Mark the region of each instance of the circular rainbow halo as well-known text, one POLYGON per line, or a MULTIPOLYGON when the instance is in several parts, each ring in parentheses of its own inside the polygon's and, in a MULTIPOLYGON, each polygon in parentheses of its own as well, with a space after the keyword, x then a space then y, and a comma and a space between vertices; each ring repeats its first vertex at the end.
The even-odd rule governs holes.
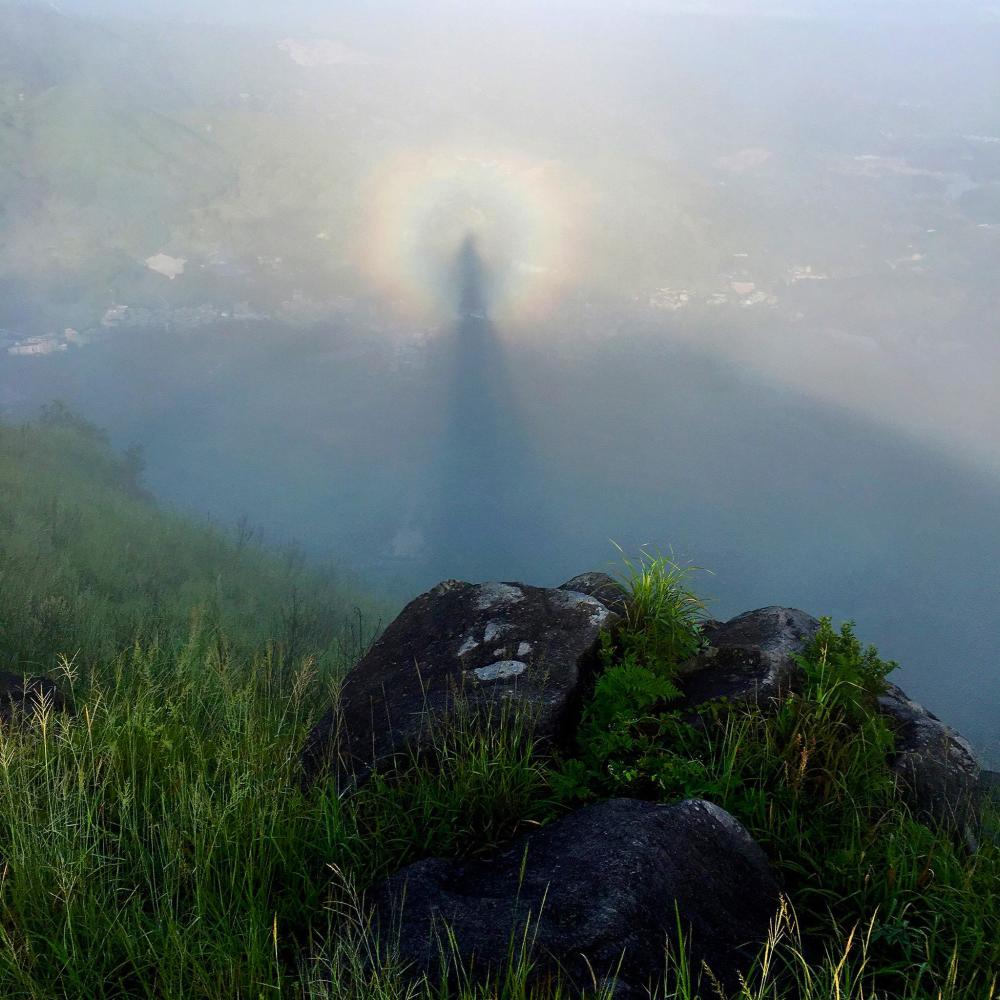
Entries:
POLYGON ((413 152, 397 156, 374 174, 367 196, 368 214, 363 260, 364 272, 374 288, 404 314, 438 322, 455 316, 459 306, 454 270, 463 246, 474 243, 481 264, 485 298, 491 318, 516 325, 542 316, 555 302, 572 277, 577 241, 570 232, 579 214, 573 194, 579 186, 567 178, 561 166, 552 161, 534 161, 518 156, 490 156, 451 150, 427 153, 413 152))

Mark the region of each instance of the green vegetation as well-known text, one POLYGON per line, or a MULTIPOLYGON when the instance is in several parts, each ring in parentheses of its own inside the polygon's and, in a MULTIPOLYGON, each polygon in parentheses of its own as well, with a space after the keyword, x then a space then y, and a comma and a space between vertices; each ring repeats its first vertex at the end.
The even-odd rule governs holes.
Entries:
POLYGON ((841 967, 842 984, 855 983, 848 996, 989 998, 997 991, 1000 955, 1000 851, 994 840, 971 859, 946 831, 933 831, 914 820, 898 794, 886 761, 893 739, 887 724, 873 707, 894 664, 880 660, 874 647, 862 648, 848 622, 836 632, 827 618, 800 663, 806 679, 801 691, 789 695, 772 715, 744 706, 710 705, 708 726, 696 726, 671 709, 677 671, 699 642, 701 606, 685 586, 688 570, 665 558, 644 556, 638 567, 629 565, 625 581, 637 599, 623 635, 604 646, 605 668, 580 729, 577 755, 563 762, 553 783, 564 800, 579 802, 614 794, 669 800, 700 796, 721 805, 742 821, 779 870, 796 917, 795 928, 809 942, 854 942, 841 967), (636 649, 659 651, 636 664, 636 649), (677 621, 687 625, 687 638, 677 639, 677 621))
MULTIPOLYGON (((142 493, 138 453, 116 456, 97 431, 55 407, 38 424, 0 429, 0 665, 57 679, 77 707, 73 718, 43 711, 32 726, 0 727, 0 996, 14 998, 306 998, 332 1000, 442 998, 430 987, 412 987, 368 931, 360 893, 372 880, 424 855, 482 854, 587 798, 614 793, 663 799, 702 794, 735 813, 764 846, 784 877, 791 900, 743 994, 744 998, 989 998, 1000 959, 1000 857, 993 843, 968 858, 945 836, 915 823, 898 800, 884 763, 889 735, 870 706, 889 665, 827 622, 803 663, 808 683, 771 717, 719 706, 719 725, 697 731, 669 711, 677 668, 699 647, 702 606, 689 592, 687 571, 666 559, 641 559, 627 570, 633 598, 626 628, 603 646, 607 666, 589 702, 575 755, 556 762, 541 755, 523 718, 485 729, 461 717, 437 734, 435 759, 416 759, 345 798, 329 782, 303 792, 295 759, 309 729, 329 702, 338 675, 369 639, 349 590, 290 553, 276 553, 156 509, 142 493)), ((532 991, 520 941, 514 941, 510 966, 494 985, 462 988, 463 1000, 556 1000, 558 988, 532 991)), ((689 970, 665 957, 674 984, 662 999, 696 997, 689 970)))
POLYGON ((292 662, 308 649, 327 668, 350 657, 363 637, 357 632, 378 622, 370 603, 359 608, 351 587, 331 572, 321 573, 306 568, 303 553, 293 544, 277 554, 253 543, 253 533, 244 524, 228 533, 155 508, 144 494, 139 479, 142 469, 141 451, 133 446, 120 456, 109 447, 104 435, 57 403, 46 407, 38 423, 0 427, 0 664, 26 672, 51 669, 59 656, 67 656, 79 666, 100 664, 136 640, 174 653, 187 642, 194 615, 205 633, 217 629, 244 654, 271 642, 285 661, 292 662))

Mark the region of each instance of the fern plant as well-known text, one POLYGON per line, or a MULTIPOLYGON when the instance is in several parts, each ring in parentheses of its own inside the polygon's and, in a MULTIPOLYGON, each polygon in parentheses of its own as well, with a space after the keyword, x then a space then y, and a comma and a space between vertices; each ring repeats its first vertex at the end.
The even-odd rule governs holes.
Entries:
POLYGON ((578 732, 579 758, 566 762, 553 779, 557 796, 572 801, 585 801, 599 794, 661 795, 673 789, 680 779, 693 780, 690 770, 697 765, 681 757, 666 759, 659 736, 659 716, 682 695, 675 682, 679 666, 699 652, 703 645, 702 624, 706 616, 704 602, 688 588, 688 579, 697 568, 678 564, 673 558, 641 550, 633 561, 617 546, 623 557, 624 571, 620 579, 627 592, 623 626, 614 637, 607 633, 602 636, 602 670, 578 732))

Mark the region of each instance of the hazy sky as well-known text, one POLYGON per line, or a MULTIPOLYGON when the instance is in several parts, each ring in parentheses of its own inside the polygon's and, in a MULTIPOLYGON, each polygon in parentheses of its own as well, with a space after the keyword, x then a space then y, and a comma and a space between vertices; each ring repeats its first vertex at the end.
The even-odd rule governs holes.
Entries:
MULTIPOLYGON (((972 14, 988 18, 997 16, 998 6, 985 0, 956 0, 946 3, 941 0, 844 0, 834 3, 829 0, 622 0, 613 4, 598 0, 546 0, 545 4, 522 1, 503 5, 523 15, 537 14, 540 8, 572 14, 584 9, 619 13, 640 12, 694 13, 718 16, 841 18, 897 17, 907 19, 947 19, 972 14)), ((371 11, 371 4, 361 0, 257 0, 220 0, 209 7, 191 0, 145 0, 140 5, 121 0, 61 0, 50 5, 60 10, 120 16, 137 15, 237 23, 266 23, 283 25, 327 23, 345 12, 371 11)), ((475 2, 423 3, 423 8, 489 11, 494 5, 481 0, 475 2)), ((398 0, 378 4, 379 15, 414 5, 398 0)))
MULTIPOLYGON (((506 336, 583 337, 573 309, 583 304, 607 317, 660 310, 665 336, 755 372, 765 380, 858 411, 1000 475, 1000 327, 996 276, 1000 261, 1000 23, 989 4, 645 3, 448 4, 260 3, 119 5, 80 0, 56 9, 252 24, 268 60, 254 68, 251 43, 238 52, 217 35, 150 36, 173 71, 157 100, 173 118, 238 142, 236 127, 253 128, 252 144, 273 128, 275 149, 247 149, 230 213, 271 216, 272 234, 287 233, 318 197, 329 245, 312 245, 342 268, 338 292, 372 294, 405 324, 441 322, 427 309, 452 251, 468 228, 478 233, 488 264, 520 310, 500 315, 506 336), (283 173, 310 176, 298 204, 289 191, 284 212, 272 189, 283 173), (195 72, 248 110, 213 122, 223 96, 199 92, 195 72)), ((135 209, 160 218, 169 238, 141 250, 192 260, 214 252, 189 229, 197 204, 135 209)), ((215 249, 288 259, 264 233, 244 233, 237 240, 215 237, 215 249)), ((38 219, 24 218, 24 251, 11 240, 7 253, 29 260, 40 240, 38 219)), ((128 94, 130 69, 109 61, 107 74, 121 73, 121 94, 128 94)))

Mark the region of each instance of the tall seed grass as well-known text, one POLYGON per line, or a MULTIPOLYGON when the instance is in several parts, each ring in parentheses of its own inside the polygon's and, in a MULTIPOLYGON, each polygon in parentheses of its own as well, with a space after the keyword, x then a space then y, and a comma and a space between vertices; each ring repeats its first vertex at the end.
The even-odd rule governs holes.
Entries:
POLYGON ((339 796, 332 780, 304 794, 299 788, 297 754, 312 723, 334 697, 335 676, 321 673, 308 655, 292 671, 267 648, 247 661, 234 658, 224 637, 197 626, 178 653, 136 644, 105 667, 85 676, 67 661, 62 682, 76 695, 76 718, 43 709, 29 725, 0 728, 0 997, 149 998, 301 996, 306 984, 302 967, 330 907, 343 902, 335 870, 361 886, 425 855, 485 854, 545 814, 545 774, 526 729, 464 725, 440 727, 433 762, 412 757, 350 797, 339 796))

